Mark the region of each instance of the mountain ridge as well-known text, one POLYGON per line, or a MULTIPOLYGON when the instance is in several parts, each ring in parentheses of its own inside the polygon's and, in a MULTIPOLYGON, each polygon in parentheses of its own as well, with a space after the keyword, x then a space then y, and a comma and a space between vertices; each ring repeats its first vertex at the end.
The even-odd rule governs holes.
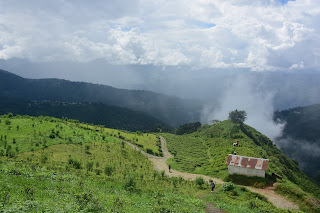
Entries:
POLYGON ((0 96, 0 114, 4 114, 13 113, 14 115, 18 114, 34 116, 50 116, 58 118, 66 117, 66 118, 79 120, 81 122, 92 123, 96 125, 103 125, 108 128, 121 129, 131 131, 149 131, 156 128, 167 129, 172 127, 145 113, 116 106, 109 106, 105 104, 99 103, 70 102, 50 101, 31 101, 11 98, 0 96))
POLYGON ((142 111, 172 126, 177 126, 180 124, 191 122, 200 118, 201 104, 190 100, 186 100, 171 96, 144 90, 134 90, 118 89, 110 86, 81 82, 76 82, 60 79, 27 79, 3 70, 0 70, 0 95, 16 98, 22 98, 32 100, 45 100, 75 102, 101 102, 110 105, 125 107, 137 111, 142 111))

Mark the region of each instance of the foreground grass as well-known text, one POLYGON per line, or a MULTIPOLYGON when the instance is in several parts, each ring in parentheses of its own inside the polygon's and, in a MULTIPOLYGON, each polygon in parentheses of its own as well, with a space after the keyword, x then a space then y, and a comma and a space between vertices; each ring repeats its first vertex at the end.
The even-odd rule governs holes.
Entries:
POLYGON ((256 193, 250 192, 247 188, 237 186, 231 183, 227 183, 218 188, 219 189, 215 193, 206 197, 205 200, 214 203, 217 207, 225 210, 230 213, 243 213, 247 212, 262 213, 260 212, 278 213, 301 212, 296 210, 289 210, 277 208, 274 208, 271 203, 268 202, 265 197, 256 193))
MULTIPOLYGON (((204 203, 191 195, 198 191, 195 182, 185 181, 181 178, 168 179, 161 173, 155 172, 151 163, 146 157, 125 144, 114 129, 113 135, 102 127, 92 126, 75 122, 47 117, 6 117, 0 117, 0 212, 38 212, 42 211, 55 212, 163 212, 203 212, 204 203)), ((138 135, 147 138, 149 135, 138 135)), ((134 138, 136 133, 130 133, 134 138)), ((120 132, 120 136, 124 133, 120 132)))
MULTIPOLYGON (((109 181, 98 178, 88 178, 72 174, 61 173, 47 169, 43 167, 31 168, 6 162, 1 165, 0 208, 2 212, 82 212, 164 212, 202 212, 204 205, 202 201, 168 189, 160 189, 156 187, 151 187, 148 189, 140 189, 140 187, 128 188, 129 178, 122 181, 109 181)), ((154 183, 166 182, 169 180, 160 178, 154 183)), ((140 181, 135 176, 133 181, 140 181)))

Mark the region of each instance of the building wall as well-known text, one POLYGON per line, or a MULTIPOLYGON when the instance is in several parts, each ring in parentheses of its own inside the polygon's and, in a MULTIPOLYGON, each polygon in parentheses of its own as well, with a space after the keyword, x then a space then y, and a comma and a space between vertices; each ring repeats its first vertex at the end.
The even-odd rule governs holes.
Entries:
POLYGON ((241 175, 252 176, 265 177, 265 171, 263 170, 259 170, 250 168, 246 168, 242 167, 234 166, 229 165, 228 167, 228 171, 229 175, 237 174, 241 175))

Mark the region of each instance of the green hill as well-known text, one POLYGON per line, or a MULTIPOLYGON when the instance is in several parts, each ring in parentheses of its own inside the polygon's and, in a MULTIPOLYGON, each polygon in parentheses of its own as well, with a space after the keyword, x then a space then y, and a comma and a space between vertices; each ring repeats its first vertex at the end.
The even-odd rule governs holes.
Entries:
POLYGON ((0 114, 5 114, 9 113, 36 116, 51 116, 59 118, 66 117, 78 120, 81 122, 92 123, 96 125, 103 125, 108 128, 121 129, 131 131, 149 131, 153 128, 158 127, 165 129, 171 128, 169 126, 149 115, 145 113, 131 110, 130 109, 114 106, 110 106, 100 103, 71 102, 49 101, 29 101, 0 96, 0 114))
MULTIPOLYGON (((8 114, 0 117, 0 211, 5 212, 152 212, 204 212, 205 201, 215 203, 218 208, 222 208, 230 212, 261 212, 287 213, 296 211, 280 209, 273 206, 264 196, 254 193, 243 187, 227 183, 223 185, 217 184, 215 195, 210 193, 209 185, 199 178, 194 181, 186 181, 181 177, 166 178, 164 171, 156 173, 151 163, 144 155, 128 146, 122 139, 134 143, 145 151, 155 155, 161 155, 159 147, 159 137, 153 134, 137 132, 133 133, 81 123, 75 120, 40 116, 34 117, 8 114)), ((203 135, 189 137, 205 137, 203 135)), ((187 163, 192 162, 191 157, 187 163)), ((199 151, 195 149, 195 154, 199 151)))
POLYGON ((94 84, 82 82, 75 82, 58 79, 26 79, 3 70, 0 70, 0 96, 5 96, 13 98, 42 101, 45 100, 67 102, 100 102, 112 106, 124 107, 132 110, 146 113, 172 126, 177 126, 181 124, 190 122, 199 119, 202 108, 200 103, 189 100, 184 100, 179 98, 142 90, 134 90, 118 89, 110 86, 94 84))
MULTIPOLYGON (((214 125, 204 125, 195 132, 190 134, 180 135, 168 134, 163 134, 167 141, 167 145, 169 150, 175 157, 169 160, 173 168, 184 171, 218 177, 228 181, 232 181, 247 185, 254 185, 258 187, 266 187, 270 181, 275 181, 271 174, 274 173, 282 178, 281 184, 278 187, 279 191, 283 189, 295 191, 305 191, 306 200, 310 199, 308 198, 307 193, 311 193, 319 199, 320 197, 320 188, 308 178, 299 168, 297 163, 290 159, 277 148, 270 139, 260 133, 250 126, 243 124, 244 125, 235 124, 230 121, 224 121, 214 125), (228 155, 235 152, 239 155, 252 157, 265 158, 270 160, 267 175, 267 179, 264 180, 233 176, 233 177, 228 176, 227 166, 225 163, 228 155), (240 147, 232 146, 236 140, 239 140, 240 147), (291 188, 288 186, 295 186, 291 188)), ((310 203, 311 208, 314 205, 310 203)))
POLYGON ((198 191, 195 183, 186 181, 180 178, 167 179, 163 173, 155 172, 151 163, 147 158, 124 143, 121 139, 134 141, 143 148, 148 148, 154 152, 158 152, 157 139, 155 135, 136 133, 132 133, 83 124, 73 120, 64 120, 48 117, 13 116, 9 114, 0 117, 0 212, 7 212, 203 212, 204 202, 191 195, 198 191))

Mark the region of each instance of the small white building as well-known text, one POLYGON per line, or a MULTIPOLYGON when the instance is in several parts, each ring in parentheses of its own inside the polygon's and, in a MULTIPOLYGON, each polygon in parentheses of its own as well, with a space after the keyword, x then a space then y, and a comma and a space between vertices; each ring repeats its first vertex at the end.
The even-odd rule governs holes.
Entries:
POLYGON ((242 156, 229 154, 226 163, 228 166, 228 171, 229 175, 237 174, 240 175, 252 176, 265 177, 265 174, 268 167, 269 161, 268 159, 257 158, 251 157, 242 156))

